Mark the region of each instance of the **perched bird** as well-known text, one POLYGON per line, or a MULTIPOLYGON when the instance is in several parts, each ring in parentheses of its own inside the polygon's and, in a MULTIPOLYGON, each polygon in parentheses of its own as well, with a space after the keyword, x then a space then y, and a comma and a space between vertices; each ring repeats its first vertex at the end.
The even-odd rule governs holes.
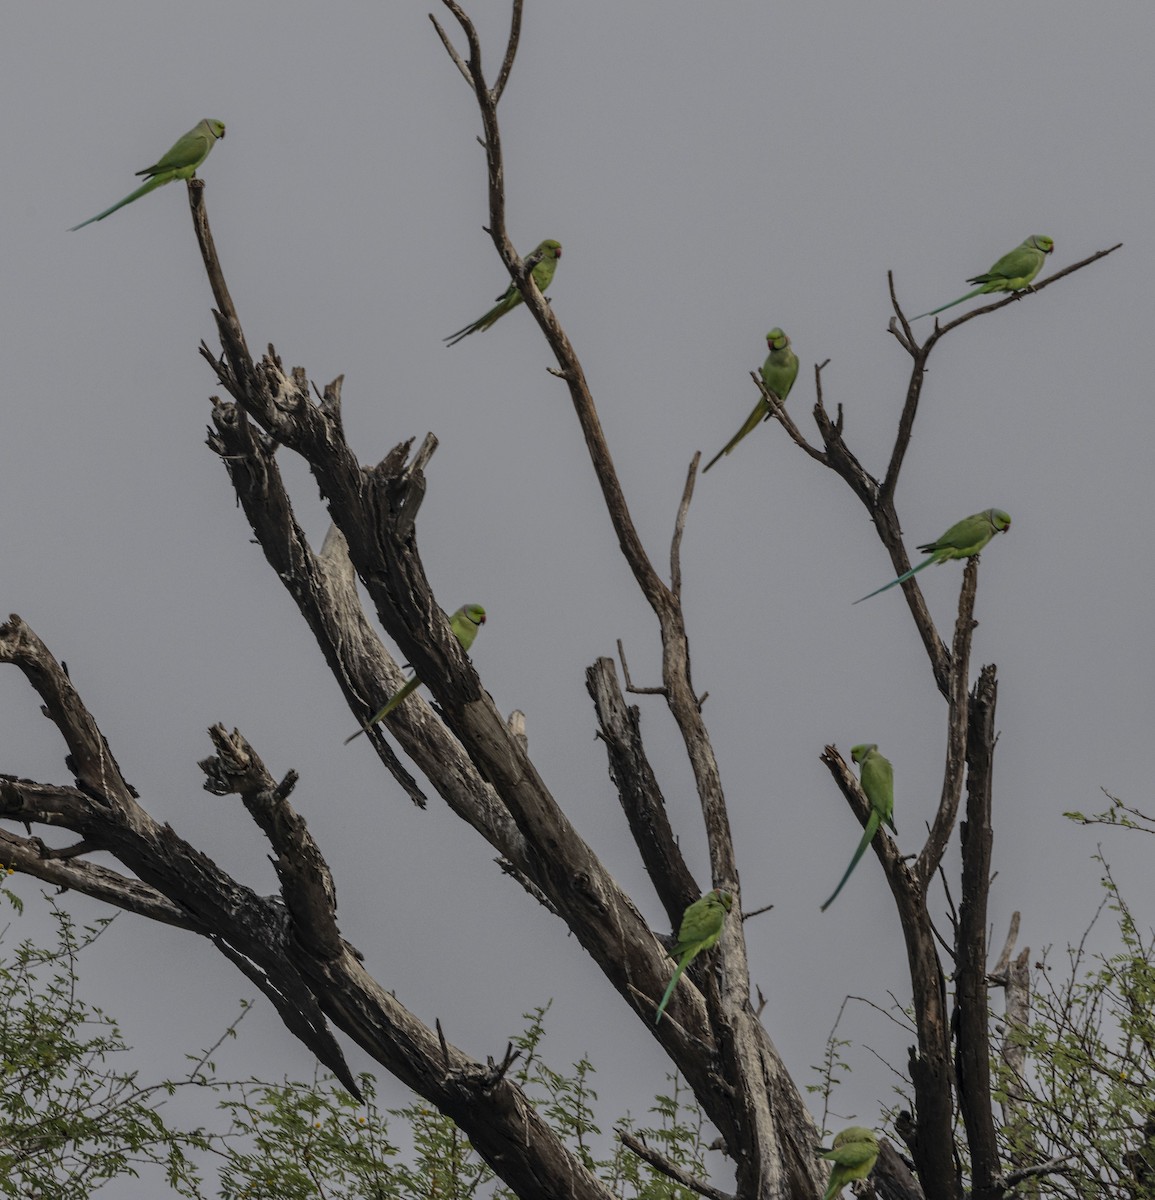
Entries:
POLYGON ((662 997, 655 1019, 655 1025, 659 1023, 674 989, 688 965, 700 952, 710 949, 718 941, 727 914, 731 908, 733 900, 732 894, 715 888, 701 897, 685 909, 679 930, 677 944, 671 952, 671 957, 677 959, 677 968, 662 997))
POLYGON ((852 760, 860 765, 860 779, 862 788, 871 804, 872 810, 859 845, 835 891, 821 907, 824 912, 837 896, 875 836, 882 822, 886 823, 897 836, 897 832, 893 820, 893 770, 891 762, 880 754, 875 743, 854 745, 851 752, 852 760))
POLYGON ((979 285, 974 290, 951 302, 911 319, 916 320, 929 315, 934 315, 978 295, 996 292, 1014 292, 1028 287, 1041 269, 1047 255, 1053 252, 1054 242, 1051 237, 1044 235, 1032 235, 1017 247, 1000 258, 987 272, 971 278, 967 282, 979 285))
MULTIPOLYGON (((486 620, 485 608, 477 604, 467 604, 455 611, 450 618, 450 627, 464 650, 469 651, 481 626, 486 620)), ((344 744, 348 744, 362 733, 366 732, 391 712, 420 685, 420 680, 414 675, 398 692, 394 694, 378 712, 357 731, 346 739, 344 744)))
MULTIPOLYGON (((765 336, 770 351, 761 369, 761 377, 766 388, 781 402, 785 402, 795 381, 799 367, 798 359, 790 347, 790 339, 780 328, 775 327, 765 336)), ((763 396, 757 403, 741 429, 703 469, 703 475, 724 455, 728 455, 737 444, 761 421, 769 418, 771 405, 763 396)))
POLYGON ((980 553, 996 533, 1004 532, 1011 526, 1011 516, 1002 510, 992 508, 970 516, 953 525, 935 541, 918 547, 920 551, 931 556, 895 579, 851 603, 856 604, 907 580, 930 564, 953 559, 969 558, 980 553))
MULTIPOLYGON (((474 332, 486 330, 499 319, 522 302, 522 295, 512 280, 505 292, 497 298, 497 304, 481 317, 443 340, 451 346, 474 332)), ((540 261, 532 268, 531 275, 537 287, 543 294, 552 281, 562 250, 561 244, 552 238, 542 241, 529 257, 541 255, 540 261)))
POLYGON ((142 186, 106 210, 70 229, 74 231, 100 220, 158 187, 178 179, 186 180, 192 178, 217 141, 225 136, 225 125, 222 121, 205 118, 179 139, 160 160, 135 174, 150 177, 142 186))
POLYGON ((878 1157, 879 1149, 875 1134, 868 1128, 853 1126, 845 1129, 835 1136, 831 1149, 818 1148, 819 1157, 831 1161, 833 1165, 823 1200, 832 1200, 839 1195, 848 1182, 866 1178, 870 1173, 878 1157))

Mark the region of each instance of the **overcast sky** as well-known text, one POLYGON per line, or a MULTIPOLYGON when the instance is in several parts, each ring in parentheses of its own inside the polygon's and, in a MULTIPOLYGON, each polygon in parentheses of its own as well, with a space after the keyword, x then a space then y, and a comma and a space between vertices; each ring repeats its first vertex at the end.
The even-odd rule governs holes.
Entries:
MULTIPOLYGON (((623 638, 637 682, 657 682, 657 630, 620 557, 564 387, 524 311, 448 350, 440 339, 481 313, 507 282, 487 235, 484 164, 475 103, 417 3, 106 3, 15 6, 7 13, 0 86, 8 116, 1 193, 9 230, 0 298, 6 393, 0 455, 0 611, 21 614, 69 669, 146 808, 259 892, 276 890, 265 844, 236 801, 202 792, 207 725, 239 726, 275 774, 302 773, 294 798, 335 872, 342 929, 384 985, 471 1055, 499 1054, 524 1011, 553 997, 546 1050, 558 1067, 587 1052, 598 1068, 605 1126, 627 1106, 640 1115, 664 1084, 665 1059, 562 928, 494 867, 493 852, 438 803, 414 810, 364 742, 341 745, 355 723, 289 599, 253 544, 220 464, 202 443, 215 381, 195 348, 215 331, 183 188, 167 187, 77 234, 66 230, 133 189, 134 175, 204 115, 225 120, 229 132, 202 169, 213 231, 251 347, 269 343, 320 385, 343 372, 345 429, 363 462, 431 429, 440 439, 418 528, 425 563, 445 610, 476 600, 490 613, 472 657, 500 709, 526 711, 531 753, 567 813, 659 929, 665 924, 615 801, 584 686, 584 668, 623 638)), ((965 327, 936 349, 897 501, 911 548, 977 509, 1005 507, 1015 524, 982 558, 974 662, 1000 668, 992 925, 996 949, 1016 908, 1032 949, 1077 939, 1099 900, 1098 839, 1144 919, 1153 911, 1148 845, 1065 822, 1063 809, 1104 807, 1100 787, 1148 809, 1153 700, 1151 390, 1153 7, 1028 1, 1012 5, 528 3, 520 54, 501 108, 511 234, 523 251, 552 236, 565 245, 551 299, 585 366, 626 493, 652 556, 663 565, 689 458, 718 450, 750 411, 767 328, 785 328, 803 364, 789 407, 809 435, 814 363, 827 358, 826 402, 844 405, 847 443, 881 475, 903 398, 909 360, 888 333, 887 269, 910 314, 944 302, 1031 232, 1055 238, 1048 272, 1122 240, 1124 250, 1039 295, 965 327)), ((845 994, 908 1000, 903 944, 880 868, 868 855, 831 911, 819 913, 861 833, 818 759, 823 745, 876 741, 894 763, 899 845, 915 853, 940 791, 946 714, 900 592, 849 605, 893 574, 862 507, 842 482, 764 425, 698 484, 682 555, 693 661, 738 840, 745 907, 776 906, 747 927, 753 981, 769 997, 764 1021, 803 1086, 845 994)), ((181 1071, 181 1052, 211 1043, 253 988, 205 942, 125 915, 85 971, 89 995, 119 1015, 157 1073, 181 1071)), ((0 671, 0 772, 67 783, 61 740, 18 671, 0 671)), ((645 736, 690 864, 709 887, 698 803, 668 715, 656 697, 640 698, 645 736)), ((261 1000, 225 1069, 308 1076, 312 1062, 261 1000)), ((839 1116, 874 1124, 895 1080, 876 1058, 856 1049, 839 1116)), ((907 1037, 861 1006, 841 1031, 903 1065, 907 1037)), ((952 563, 920 576, 941 631, 948 637, 962 571, 952 563)), ((329 520, 305 471, 281 453, 302 520, 318 547, 329 520)), ((491 71, 501 61, 506 5, 475 0, 491 71)), ((73 897, 79 915, 106 911, 73 897)))

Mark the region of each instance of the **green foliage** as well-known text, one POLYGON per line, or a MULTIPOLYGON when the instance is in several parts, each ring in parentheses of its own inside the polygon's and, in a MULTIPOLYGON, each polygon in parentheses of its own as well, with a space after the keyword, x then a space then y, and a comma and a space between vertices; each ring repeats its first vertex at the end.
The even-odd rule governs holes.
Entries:
POLYGON ((1095 919, 1077 946, 1068 948, 1068 968, 1058 977, 1045 954, 1032 981, 1033 1016, 1028 1027, 1009 1031, 1010 1039, 1026 1052, 1026 1070, 1015 1073, 1004 1062, 996 1063, 996 1099, 1016 1115, 1002 1127, 1005 1161, 1023 1166, 1062 1158, 1060 1169, 1037 1185, 1036 1195, 1155 1200, 1155 935, 1143 933, 1102 857, 1105 896, 1095 919), (1105 910, 1116 914, 1120 948, 1112 954, 1092 954, 1087 947, 1089 936, 1105 910))
MULTIPOLYGON (((656 1126, 639 1130, 629 1116, 618 1125, 619 1132, 627 1133, 659 1151, 665 1160, 694 1178, 709 1178, 704 1156, 708 1147, 704 1135, 706 1126, 702 1112, 677 1075, 667 1075, 667 1081, 671 1086, 673 1095, 656 1097, 656 1104, 648 1110, 658 1118, 656 1126)), ((696 1193, 674 1183, 666 1176, 656 1171, 619 1142, 612 1158, 601 1173, 601 1178, 617 1195, 642 1200, 696 1200, 696 1193)))
POLYGON ((421 1102, 392 1112, 405 1121, 412 1141, 411 1162, 399 1164, 394 1171, 398 1191, 388 1194, 414 1200, 465 1200, 476 1195, 480 1187, 494 1178, 493 1173, 475 1154, 468 1140, 450 1118, 421 1102))
MULTIPOLYGON (((76 996, 76 958, 97 939, 108 921, 78 931, 68 914, 53 905, 57 944, 42 950, 27 940, 0 959, 0 1196, 36 1196, 44 1200, 83 1200, 117 1177, 136 1174, 144 1166, 161 1167, 171 1189, 181 1196, 199 1196, 197 1172, 185 1156, 189 1150, 206 1148, 208 1142, 200 1130, 175 1133, 166 1126, 159 1111, 172 1085, 140 1085, 135 1071, 119 1071, 111 1064, 127 1050, 115 1021, 76 996)), ((18 912, 19 900, 5 892, 18 912)))
POLYGON ((520 1067, 512 1076, 552 1128, 590 1171, 595 1171, 598 1165, 590 1150, 590 1139, 600 1135, 601 1130, 595 1123, 591 1104, 597 1100, 597 1093, 589 1086, 595 1068, 584 1057, 572 1066, 572 1076, 552 1071, 537 1052, 544 1035, 544 1017, 551 1003, 522 1015, 527 1024, 525 1030, 512 1041, 520 1055, 520 1067))
MULTIPOLYGON (((0 1196, 82 1200, 113 1180, 146 1172, 150 1179, 162 1174, 171 1193, 201 1200, 205 1185, 189 1155, 217 1160, 218 1193, 222 1200, 470 1200, 478 1195, 511 1198, 451 1119, 420 1101, 396 1110, 379 1110, 371 1075, 358 1079, 366 1103, 356 1101, 328 1075, 306 1082, 221 1081, 207 1053, 199 1057, 186 1081, 141 1085, 135 1072, 118 1072, 110 1063, 128 1051, 115 1020, 77 998, 77 960, 110 922, 77 931, 68 914, 53 906, 57 944, 44 950, 27 941, 0 959, 0 1196), (176 1088, 192 1086, 214 1093, 229 1122, 224 1132, 176 1129, 165 1123, 159 1109, 176 1088), (390 1139, 390 1117, 403 1129, 404 1152, 390 1139)), ((567 1072, 553 1071, 541 1056, 546 1005, 525 1015, 526 1027, 513 1041, 512 1076, 570 1149, 623 1200, 692 1200, 692 1193, 659 1174, 616 1140, 608 1158, 596 1156, 601 1130, 594 1117, 593 1064, 583 1057, 567 1072)), ((672 1076, 670 1095, 656 1097, 651 1127, 638 1128, 629 1116, 618 1126, 688 1173, 705 1177, 704 1118, 683 1085, 672 1076)), ((0 889, 15 911, 21 911, 20 899, 0 889)))
POLYGON ((1122 800, 1103 790, 1111 804, 1104 812, 1088 816, 1078 811, 1067 811, 1063 815, 1078 823, 1086 825, 1101 824, 1155 835, 1155 818, 1138 809, 1124 804, 1122 800))
MULTIPOLYGON (((544 1036, 544 1020, 549 1004, 522 1015, 527 1028, 512 1041, 520 1056, 513 1077, 562 1140, 584 1165, 622 1200, 695 1200, 695 1194, 677 1185, 643 1161, 616 1139, 608 1157, 598 1158, 591 1147, 601 1134, 592 1105, 598 1098, 590 1083, 595 1067, 583 1056, 566 1075, 549 1069, 538 1051, 544 1036)), ((668 1162, 699 1178, 709 1177, 705 1162, 704 1116, 677 1076, 667 1076, 673 1095, 656 1097, 650 1111, 658 1120, 641 1128, 628 1113, 616 1126, 619 1132, 631 1135, 659 1152, 668 1162)), ((501 1187, 492 1194, 501 1200, 513 1200, 513 1193, 501 1187)))
POLYGON ((807 1092, 820 1095, 823 1102, 823 1112, 819 1127, 826 1129, 834 1092, 852 1071, 844 1056, 845 1051, 853 1044, 850 1040, 837 1037, 837 1030, 841 1022, 850 998, 846 997, 841 1004, 833 1027, 827 1037, 821 1064, 812 1064, 810 1069, 818 1074, 818 1083, 806 1085, 807 1092))
MULTIPOLYGON (((471 1200, 496 1179, 452 1120, 421 1102, 383 1113, 376 1106, 372 1077, 362 1076, 358 1082, 367 1100, 364 1109, 329 1077, 320 1076, 309 1083, 227 1085, 242 1093, 221 1103, 232 1117, 232 1129, 221 1139, 223 1200, 471 1200), (405 1126, 409 1148, 404 1155, 390 1140, 387 1120, 392 1116, 405 1126)), ((511 1043, 518 1052, 510 1074, 565 1143, 621 1200, 693 1200, 694 1194, 660 1175, 617 1141, 609 1158, 598 1158, 592 1149, 601 1132, 592 1109, 597 1097, 590 1084, 594 1069, 584 1057, 566 1073, 552 1070, 539 1054, 548 1004, 525 1014, 526 1027, 511 1043)), ((646 1142, 676 1166, 696 1176, 706 1176, 704 1118, 682 1085, 672 1078, 672 1095, 656 1097, 653 1128, 638 1129, 628 1116, 618 1127, 646 1142)), ((499 1186, 484 1193, 498 1200, 514 1200, 511 1191, 499 1186)))
POLYGON ((227 1086, 229 1091, 240 1093, 221 1102, 233 1122, 229 1131, 220 1140, 225 1161, 220 1170, 220 1195, 225 1200, 302 1200, 314 1197, 382 1198, 420 1193, 397 1190, 395 1177, 387 1162, 398 1150, 389 1142, 386 1119, 376 1106, 372 1077, 365 1075, 358 1081, 366 1100, 364 1106, 329 1079, 316 1079, 310 1084, 292 1082, 276 1085, 255 1081, 227 1086))

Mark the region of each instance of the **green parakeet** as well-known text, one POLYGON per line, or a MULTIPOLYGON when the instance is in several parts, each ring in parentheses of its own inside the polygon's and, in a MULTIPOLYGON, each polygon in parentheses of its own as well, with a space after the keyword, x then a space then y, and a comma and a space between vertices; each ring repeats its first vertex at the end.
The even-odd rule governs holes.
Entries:
POLYGON ((929 557, 892 581, 853 602, 857 604, 905 581, 932 563, 937 563, 952 559, 968 558, 979 554, 996 533, 1004 532, 1011 526, 1011 516, 1002 510, 992 508, 970 516, 953 525, 935 541, 918 547, 921 552, 928 553, 929 557))
MULTIPOLYGON (((765 336, 770 351, 761 369, 763 383, 781 402, 785 402, 795 381, 799 367, 798 359, 790 347, 790 339, 780 328, 775 327, 765 336)), ((703 469, 703 475, 724 455, 728 455, 739 442, 762 421, 769 418, 770 405, 764 397, 759 399, 753 410, 739 431, 703 469)))
POLYGON ((142 186, 106 210, 70 229, 74 231, 100 220, 158 187, 178 179, 186 180, 192 178, 217 141, 225 136, 225 125, 222 121, 205 118, 179 139, 160 160, 135 174, 150 177, 142 186))
MULTIPOLYGON (((464 650, 469 651, 481 626, 486 620, 485 608, 477 604, 467 604, 455 611, 450 618, 451 629, 464 650)), ((407 698, 420 685, 420 680, 414 675, 398 692, 394 694, 378 712, 357 731, 345 740, 346 745, 379 722, 407 698)))
MULTIPOLYGON (((486 330, 507 313, 522 303, 522 295, 512 280, 505 292, 497 298, 497 304, 481 317, 443 340, 451 346, 474 332, 486 330)), ((528 258, 541 254, 541 259, 533 268, 531 274, 536 285, 543 295, 553 279, 558 260, 562 253, 561 244, 553 239, 543 240, 528 258)))
POLYGON ((891 762, 879 753, 875 743, 854 745, 851 752, 852 760, 860 765, 860 779, 862 788, 871 804, 872 809, 861 840, 849 865, 834 892, 820 908, 824 912, 837 896, 875 836, 881 823, 885 822, 897 836, 897 832, 893 820, 893 770, 891 762))
POLYGON ((818 1148, 819 1157, 832 1162, 832 1169, 823 1200, 832 1200, 840 1194, 847 1183, 868 1177, 879 1155, 878 1140, 872 1130, 862 1127, 848 1127, 835 1136, 831 1149, 818 1148))
POLYGON ((655 1019, 655 1025, 659 1023, 675 987, 690 962, 701 952, 712 948, 719 939, 727 913, 731 908, 733 900, 732 894, 715 888, 693 902, 684 912, 678 935, 678 941, 671 953, 671 957, 677 959, 677 968, 667 987, 659 1005, 655 1019))
POLYGON ((979 285, 974 290, 951 302, 911 319, 916 320, 929 315, 934 315, 980 294, 1017 291, 1028 287, 1041 269, 1047 255, 1053 252, 1054 244, 1052 237, 1044 235, 1032 235, 1017 247, 1000 258, 987 272, 971 278, 968 282, 979 285))

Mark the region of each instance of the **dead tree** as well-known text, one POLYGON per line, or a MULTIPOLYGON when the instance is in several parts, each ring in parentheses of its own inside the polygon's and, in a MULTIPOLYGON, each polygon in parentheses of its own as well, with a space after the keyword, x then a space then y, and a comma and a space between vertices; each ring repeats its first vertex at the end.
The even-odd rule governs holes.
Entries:
MULTIPOLYGON (((688 1082, 733 1164, 740 1200, 814 1200, 827 1175, 814 1153, 819 1133, 751 998, 742 920, 730 918, 719 945, 692 967, 656 1029, 654 1011, 671 973, 666 932, 652 930, 567 818, 536 769, 517 724, 502 718, 451 631, 424 573, 416 523, 436 440, 431 434, 410 459, 411 439, 373 466, 359 464, 343 437, 340 377, 315 395, 303 369, 286 370, 274 349, 252 356, 212 241, 201 181, 188 183, 192 217, 215 300, 220 349, 200 348, 228 399, 214 397, 210 440, 270 566, 289 591, 357 719, 366 721, 401 675, 357 598, 354 572, 371 600, 376 620, 426 684, 438 710, 415 698, 391 715, 388 733, 453 811, 497 851, 503 868, 562 922, 688 1082), (305 460, 329 509, 334 529, 318 553, 306 543, 277 462, 286 453, 305 460)), ((66 672, 23 620, 14 615, 0 630, 0 659, 22 669, 67 746, 68 786, 0 776, 0 816, 27 832, 0 829, 0 861, 31 876, 208 938, 269 998, 288 1028, 354 1093, 336 1030, 459 1124, 499 1177, 525 1198, 604 1200, 609 1194, 549 1128, 508 1075, 511 1054, 481 1064, 455 1048, 440 1027, 428 1029, 370 976, 336 925, 334 880, 321 850, 290 803, 296 773, 276 779, 241 733, 212 728, 215 754, 201 763, 210 792, 238 797, 270 845, 281 896, 260 897, 147 813, 66 672), (120 870, 92 862, 98 851, 112 856, 120 870)), ((902 1130, 924 1193, 937 1198, 963 1195, 954 1138, 960 1113, 977 1196, 1002 1195, 990 1100, 985 937, 997 683, 992 665, 969 681, 978 561, 967 563, 951 646, 936 631, 915 579, 903 588, 945 706, 949 741, 939 808, 923 850, 908 863, 885 836, 873 845, 890 884, 906 940, 918 1037, 908 1063, 917 1110, 902 1130), (958 814, 966 785, 961 898, 950 939, 941 944, 926 899, 958 814), (939 945, 945 945, 954 982, 952 1012, 939 945)), ((498 105, 518 49, 523 0, 514 0, 510 37, 494 83, 486 82, 477 31, 454 0, 444 0, 466 40, 463 53, 434 18, 438 35, 477 99, 489 182, 488 230, 498 254, 556 359, 553 373, 567 389, 622 553, 659 626, 662 648, 660 695, 678 728, 698 793, 713 885, 740 895, 739 870, 715 755, 691 676, 679 550, 699 464, 694 456, 674 522, 667 575, 656 565, 635 528, 578 354, 508 237, 498 105)), ((703 888, 686 866, 643 742, 636 708, 628 706, 613 660, 601 657, 587 670, 587 683, 610 771, 635 842, 672 929, 703 888)), ((808 456, 837 473, 865 504, 898 572, 910 566, 893 497, 915 419, 929 354, 942 336, 1017 299, 1003 298, 933 330, 920 345, 901 309, 891 281, 892 333, 914 364, 890 462, 881 481, 865 471, 844 438, 842 411, 829 416, 817 367, 815 419, 821 445, 810 445, 780 405, 772 414, 808 456)), ((865 824, 870 806, 838 750, 828 745, 821 755, 855 816, 865 824)), ((878 1186, 888 1197, 919 1194, 899 1155, 884 1146, 878 1186)), ((369 735, 385 769, 417 803, 425 798, 382 731, 369 735)), ((1040 289, 1097 259, 1100 253, 1049 278, 1040 289)), ((677 1169, 649 1151, 649 1160, 678 1179, 677 1169)), ((725 1195, 702 1180, 690 1181, 703 1195, 725 1195)))

